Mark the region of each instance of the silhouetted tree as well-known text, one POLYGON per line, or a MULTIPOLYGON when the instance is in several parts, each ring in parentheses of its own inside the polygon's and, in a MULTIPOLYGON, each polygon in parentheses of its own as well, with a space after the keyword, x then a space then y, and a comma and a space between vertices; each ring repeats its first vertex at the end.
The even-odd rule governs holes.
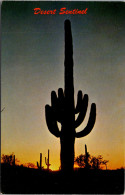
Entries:
POLYGON ((20 161, 17 159, 15 159, 15 156, 13 152, 12 154, 8 155, 6 155, 2 154, 1 161, 2 163, 10 165, 16 165, 14 164, 20 161))
POLYGON ((94 169, 101 169, 101 165, 103 165, 103 161, 104 163, 102 155, 98 155, 97 157, 92 156, 91 159, 90 164, 91 162, 91 168, 94 169))
POLYGON ((86 160, 86 155, 81 154, 80 156, 79 154, 79 156, 75 158, 75 162, 80 168, 84 168, 89 169, 91 167, 90 162, 90 157, 89 155, 87 159, 86 160))
POLYGON ((102 155, 98 155, 97 157, 89 155, 87 162, 86 164, 86 160, 86 155, 81 154, 80 156, 79 154, 79 156, 75 158, 75 161, 79 167, 86 168, 86 166, 87 164, 87 168, 96 169, 101 169, 101 165, 103 165, 107 166, 107 163, 110 161, 106 160, 103 160, 103 159, 102 155))
POLYGON ((103 162, 102 160, 102 164, 106 166, 106 171, 107 169, 107 164, 109 161, 108 160, 104 160, 103 162))
POLYGON ((54 136, 59 137, 60 137, 61 147, 61 155, 60 153, 61 161, 61 169, 65 172, 73 171, 74 163, 74 150, 75 138, 80 138, 85 136, 89 134, 93 128, 95 123, 96 117, 96 106, 94 103, 91 105, 91 109, 89 118, 87 126, 81 131, 80 132, 76 132, 75 130, 83 121, 85 117, 87 111, 88 103, 88 96, 86 93, 83 98, 82 90, 78 92, 77 104, 75 108, 74 98, 74 94, 73 63, 73 47, 72 40, 71 25, 69 20, 65 20, 65 60, 64 64, 65 70, 65 81, 64 92, 62 88, 58 89, 58 97, 55 91, 52 91, 51 96, 51 106, 47 105, 45 107, 45 112, 47 125, 49 130, 54 136), (61 122, 61 132, 58 127, 57 122, 61 122), (76 120, 75 119, 75 114, 78 114, 79 112, 79 114, 76 120))
POLYGON ((79 155, 80 156, 76 157, 75 162, 77 163, 80 168, 84 168, 85 166, 85 155, 81 155, 83 154, 79 155))
POLYGON ((36 168, 35 164, 28 162, 30 163, 25 163, 25 166, 29 168, 36 168))

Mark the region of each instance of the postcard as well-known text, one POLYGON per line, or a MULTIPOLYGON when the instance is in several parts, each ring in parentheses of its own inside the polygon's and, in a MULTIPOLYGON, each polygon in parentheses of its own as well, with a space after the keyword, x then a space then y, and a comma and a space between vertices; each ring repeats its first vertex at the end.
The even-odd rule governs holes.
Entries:
POLYGON ((125 6, 123 2, 67 1, 3 1, 1 7, 1 97, 1 194, 124 194, 124 129, 125 103, 124 98, 125 68, 124 64, 125 60, 125 27, 124 23, 125 19, 125 6))

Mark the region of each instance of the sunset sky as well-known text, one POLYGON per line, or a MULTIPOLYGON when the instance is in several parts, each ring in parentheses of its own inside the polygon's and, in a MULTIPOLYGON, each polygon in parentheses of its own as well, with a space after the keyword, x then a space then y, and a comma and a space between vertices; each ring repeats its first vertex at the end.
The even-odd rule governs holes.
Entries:
POLYGON ((64 23, 65 19, 70 19, 72 28, 74 60, 74 78, 75 100, 76 103, 78 90, 82 90, 84 94, 89 94, 89 104, 86 119, 83 123, 76 131, 82 130, 87 124, 91 103, 96 103, 97 109, 97 119, 94 127, 92 131, 88 136, 81 138, 77 138, 75 144, 75 157, 85 152, 84 148, 86 143, 89 153, 94 156, 102 155, 105 160, 109 160, 108 168, 115 169, 124 166, 124 130, 125 124, 123 120, 125 117, 125 92, 124 94, 125 72, 125 6, 123 3, 83 2, 25 2, 8 2, 2 2, 2 16, 1 20, 2 30, 1 37, 2 41, 1 64, 1 109, 5 106, 5 110, 1 114, 1 154, 7 154, 14 153, 21 163, 36 163, 39 159, 40 151, 43 156, 43 166, 46 167, 44 160, 47 155, 48 149, 50 149, 50 169, 58 169, 60 165, 60 140, 52 135, 48 130, 45 119, 45 105, 51 103, 51 90, 57 91, 60 87, 64 88, 64 23), (59 9, 65 7, 69 10, 77 9, 82 10, 88 8, 86 15, 59 15, 59 9), (38 7, 42 10, 57 10, 56 15, 34 15, 34 8, 38 7))

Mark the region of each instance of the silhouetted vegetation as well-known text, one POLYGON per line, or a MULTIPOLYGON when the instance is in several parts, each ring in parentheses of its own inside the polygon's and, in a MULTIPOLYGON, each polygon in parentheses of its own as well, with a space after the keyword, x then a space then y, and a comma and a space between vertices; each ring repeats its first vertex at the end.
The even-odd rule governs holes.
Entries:
POLYGON ((17 163, 20 161, 17 159, 15 159, 15 156, 13 152, 12 154, 8 155, 6 155, 2 154, 1 160, 1 164, 2 163, 9 165, 15 165, 15 161, 17 163))
POLYGON ((105 165, 106 167, 107 170, 107 163, 110 161, 106 160, 103 160, 103 157, 100 155, 96 156, 98 157, 92 156, 90 155, 88 158, 88 160, 86 160, 86 155, 81 154, 81 156, 80 154, 77 158, 76 156, 75 162, 79 165, 78 166, 82 168, 86 168, 86 167, 90 169, 101 169, 101 165, 105 165))
POLYGON ((23 166, 30 168, 36 168, 35 164, 28 162, 29 163, 25 163, 23 166))
POLYGON ((93 169, 100 169, 102 168, 101 165, 105 165, 106 167, 107 170, 107 163, 110 161, 106 160, 103 160, 103 159, 102 155, 98 155, 97 157, 93 156, 90 155, 87 151, 87 147, 85 144, 85 153, 84 155, 82 154, 75 158, 75 162, 80 168, 93 169))
POLYGON ((59 137, 60 137, 61 147, 61 169, 65 172, 73 171, 74 163, 74 148, 75 138, 80 138, 85 136, 89 134, 93 128, 96 118, 96 106, 94 103, 91 105, 91 109, 89 118, 87 126, 81 131, 80 132, 76 132, 75 130, 83 121, 86 115, 88 104, 88 96, 86 93, 83 98, 82 90, 78 92, 77 104, 75 108, 74 101, 74 95, 73 62, 73 47, 72 40, 71 25, 69 20, 66 20, 64 25, 65 29, 65 60, 64 64, 65 70, 65 89, 59 88, 58 91, 58 96, 55 91, 52 91, 51 96, 51 106, 47 105, 45 107, 45 112, 47 125, 49 130, 54 136, 59 137), (61 123, 61 130, 59 130, 57 123, 57 122, 61 123), (76 120, 75 119, 75 114, 79 114, 76 120))
MULTIPOLYGON (((100 170, 100 166, 104 160, 100 155, 96 158, 90 155, 87 150, 87 146, 85 144, 85 155, 79 155, 82 157, 79 165, 85 169, 80 168, 75 169, 73 173, 66 178, 62 171, 52 171, 49 169, 36 169, 36 166, 32 163, 26 163, 21 165, 17 165, 17 162, 14 166, 13 160, 15 155, 13 153, 10 155, 2 155, 1 174, 1 185, 2 193, 17 194, 45 194, 43 193, 50 194, 70 193, 83 194, 97 194, 106 193, 111 194, 109 193, 121 194, 124 190, 124 168, 116 170, 100 170), (92 159, 94 159, 94 164, 92 164, 92 159), (92 165, 95 167, 93 169, 92 165), (84 182, 84 187, 82 186, 84 182), (49 188, 47 187, 49 183, 49 188), (91 170, 90 168, 91 165, 91 170)), ((48 157, 47 161, 49 162, 49 149, 48 152, 48 157)), ((42 156, 40 152, 40 160, 42 156)), ((41 164, 42 166, 42 161, 41 164)))
POLYGON ((94 169, 101 169, 101 165, 106 165, 107 167, 107 163, 110 161, 106 160, 103 160, 103 159, 102 155, 98 155, 97 157, 92 156, 91 159, 90 164, 91 162, 91 168, 94 169))

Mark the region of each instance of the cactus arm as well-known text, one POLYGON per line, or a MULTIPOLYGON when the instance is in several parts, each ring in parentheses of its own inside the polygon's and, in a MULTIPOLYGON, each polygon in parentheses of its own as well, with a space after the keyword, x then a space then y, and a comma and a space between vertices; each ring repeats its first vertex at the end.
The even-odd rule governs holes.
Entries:
POLYGON ((54 109, 56 108, 58 99, 57 98, 56 92, 54 91, 52 91, 51 94, 51 104, 54 109))
POLYGON ((82 95, 83 97, 81 89, 79 92, 78 90, 77 98, 77 102, 75 112, 75 114, 79 113, 81 108, 82 102, 82 95))
POLYGON ((80 112, 75 122, 75 128, 77 128, 83 121, 85 117, 87 111, 88 103, 88 95, 85 94, 83 99, 82 100, 80 111, 80 112))
POLYGON ((39 163, 37 161, 37 166, 39 169, 39 163))
POLYGON ((53 91, 51 93, 51 104, 54 109, 57 109, 61 102, 61 107, 63 102, 64 104, 64 95, 63 90, 64 89, 60 88, 58 90, 58 99, 56 93, 57 92, 53 91))
POLYGON ((46 105, 45 108, 46 122, 49 130, 54 136, 59 137, 60 137, 60 132, 58 127, 57 124, 55 117, 53 112, 52 107, 51 107, 48 105, 46 105))
POLYGON ((64 89, 60 88, 58 90, 58 98, 56 92, 54 91, 51 92, 51 104, 53 112, 54 117, 55 115, 56 121, 57 121, 61 123, 62 123, 64 112, 64 98, 65 100, 63 90, 64 89))
POLYGON ((64 95, 63 90, 64 89, 60 88, 58 90, 58 97, 63 100, 64 100, 64 95))
POLYGON ((89 134, 91 131, 95 123, 96 117, 96 105, 94 103, 91 105, 91 109, 89 118, 87 126, 81 131, 80 132, 76 132, 75 137, 78 138, 83 137, 89 134))
POLYGON ((61 110, 64 110, 64 100, 65 102, 64 98, 65 99, 63 90, 64 89, 60 88, 58 90, 58 103, 61 110))

